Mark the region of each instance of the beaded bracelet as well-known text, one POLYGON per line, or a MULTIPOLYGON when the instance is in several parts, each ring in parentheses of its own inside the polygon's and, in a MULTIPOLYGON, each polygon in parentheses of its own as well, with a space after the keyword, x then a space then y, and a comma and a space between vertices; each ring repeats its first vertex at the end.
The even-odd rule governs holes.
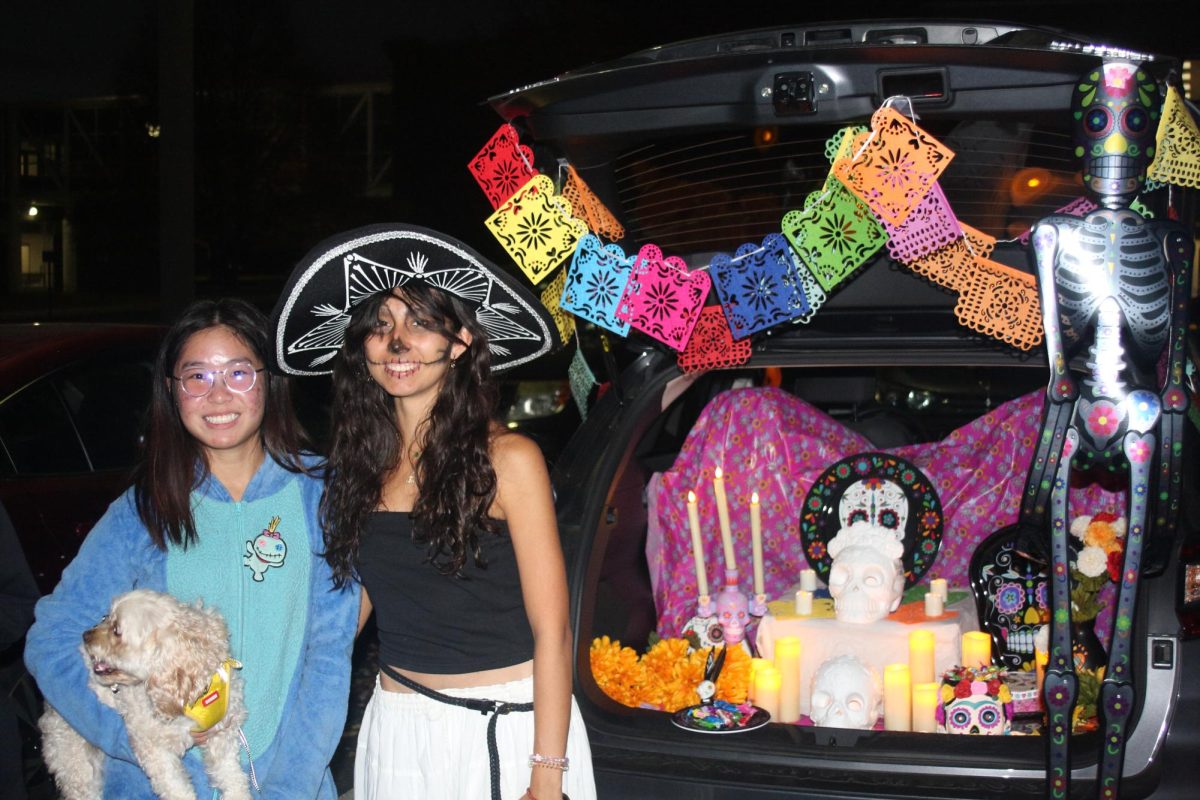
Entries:
POLYGON ((529 755, 528 766, 533 767, 538 766, 556 769, 563 771, 569 770, 569 759, 566 757, 547 756, 536 753, 529 755))

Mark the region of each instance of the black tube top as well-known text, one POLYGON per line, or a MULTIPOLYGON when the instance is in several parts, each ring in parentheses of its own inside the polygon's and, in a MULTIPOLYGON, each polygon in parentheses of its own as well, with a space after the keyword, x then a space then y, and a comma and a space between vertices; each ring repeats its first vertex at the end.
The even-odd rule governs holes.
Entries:
POLYGON ((461 578, 439 573, 434 565, 426 562, 428 546, 414 542, 412 517, 406 512, 375 512, 370 515, 360 545, 357 569, 374 608, 379 637, 381 662, 403 669, 434 674, 455 674, 507 667, 533 658, 533 638, 523 602, 515 555, 506 524, 500 520, 500 534, 479 533, 479 545, 488 566, 480 570, 469 555, 461 578))

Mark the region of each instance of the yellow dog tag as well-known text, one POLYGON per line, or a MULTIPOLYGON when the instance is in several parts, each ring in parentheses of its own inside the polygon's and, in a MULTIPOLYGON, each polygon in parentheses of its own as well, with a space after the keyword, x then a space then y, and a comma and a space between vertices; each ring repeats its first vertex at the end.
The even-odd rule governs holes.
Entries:
POLYGON ((239 669, 243 666, 233 658, 226 659, 212 676, 206 689, 196 700, 184 706, 184 714, 195 722, 194 732, 202 732, 211 728, 223 719, 227 710, 230 678, 232 669, 239 669))

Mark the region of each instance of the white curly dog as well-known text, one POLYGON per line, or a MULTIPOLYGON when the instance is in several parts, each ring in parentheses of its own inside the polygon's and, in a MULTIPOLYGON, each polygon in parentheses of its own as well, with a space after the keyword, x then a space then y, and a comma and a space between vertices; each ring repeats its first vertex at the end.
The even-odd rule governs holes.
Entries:
MULTIPOLYGON (((101 702, 117 710, 124 719, 130 744, 155 793, 165 800, 195 800, 196 796, 182 759, 198 723, 184 712, 218 701, 226 703, 224 717, 209 729, 202 750, 207 773, 224 800, 251 800, 247 776, 239 764, 240 727, 246 716, 240 678, 232 672, 226 625, 217 610, 184 604, 167 594, 146 590, 135 590, 115 597, 108 615, 83 635, 82 652, 90 670, 89 684, 101 702), (227 678, 227 685, 212 682, 217 674, 227 678)), ((103 754, 75 731, 54 709, 48 706, 40 721, 45 759, 65 800, 99 798, 103 791, 103 754)))

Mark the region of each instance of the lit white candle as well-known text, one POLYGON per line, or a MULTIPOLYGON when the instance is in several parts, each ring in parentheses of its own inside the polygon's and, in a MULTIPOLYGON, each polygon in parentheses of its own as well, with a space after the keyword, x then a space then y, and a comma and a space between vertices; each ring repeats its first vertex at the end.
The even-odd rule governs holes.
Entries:
POLYGON ((713 484, 723 545, 726 569, 731 570, 736 568, 728 508, 722 469, 717 467, 714 474, 713 484))
POLYGON ((748 689, 748 700, 754 704, 756 696, 756 687, 759 673, 765 669, 774 669, 773 662, 767 659, 758 657, 751 658, 751 672, 748 689))
POLYGON ((925 610, 925 616, 933 618, 942 616, 944 612, 944 601, 941 596, 931 591, 926 593, 924 598, 925 610))
POLYGON ((693 491, 689 491, 687 495, 687 505, 698 590, 700 596, 709 596, 708 588, 697 507, 697 497, 693 491))
POLYGON ((754 673, 754 705, 765 710, 769 713, 772 720, 779 721, 779 709, 782 678, 780 671, 772 666, 767 666, 754 673))
POLYGON ((895 663, 884 666, 884 725, 886 730, 897 731, 911 731, 911 680, 909 666, 903 663, 895 663))
POLYGON ((751 496, 750 508, 751 516, 751 528, 754 588, 754 593, 759 596, 764 594, 763 556, 762 545, 760 503, 758 493, 754 491, 751 496))
POLYGON ((813 614, 813 592, 801 589, 795 593, 795 610, 798 615, 809 616, 813 614))
POLYGON ((784 636, 775 641, 774 664, 781 676, 779 695, 779 711, 777 719, 782 722, 797 722, 800 717, 800 702, 801 658, 802 649, 800 637, 795 636, 784 636))
POLYGON ((933 578, 930 583, 930 592, 939 596, 943 603, 948 602, 948 587, 947 580, 942 578, 933 578))
POLYGON ((930 682, 934 680, 934 658, 935 636, 931 630, 918 629, 909 633, 909 659, 910 675, 913 685, 930 682))
POLYGON ((968 631, 962 635, 961 654, 961 665, 975 669, 990 666, 991 662, 991 642, 990 637, 987 633, 980 631, 968 631))
POLYGON ((912 685, 912 730, 918 732, 936 732, 936 710, 939 699, 940 686, 939 682, 919 682, 912 685))
POLYGON ((811 592, 815 592, 817 588, 817 579, 816 570, 809 568, 804 568, 800 574, 800 589, 811 592))

